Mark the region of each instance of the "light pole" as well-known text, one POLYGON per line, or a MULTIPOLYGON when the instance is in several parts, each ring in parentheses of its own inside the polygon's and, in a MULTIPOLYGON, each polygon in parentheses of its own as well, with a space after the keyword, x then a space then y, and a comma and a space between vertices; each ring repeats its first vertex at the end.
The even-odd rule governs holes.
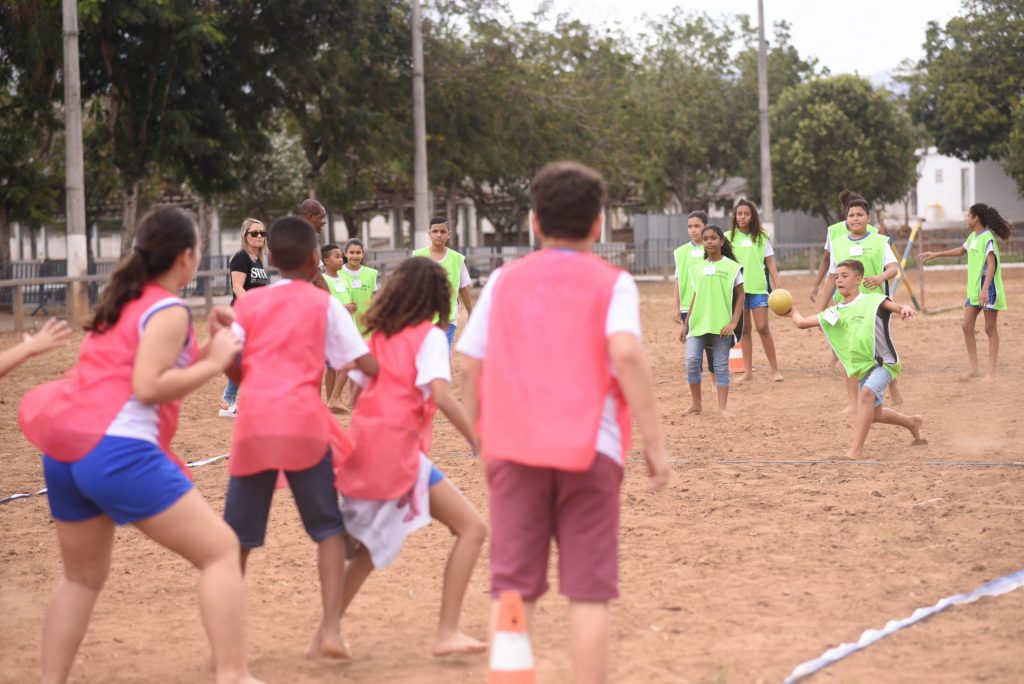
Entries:
POLYGON ((769 109, 767 74, 767 59, 764 20, 763 0, 758 0, 759 36, 758 63, 758 87, 760 142, 761 184, 762 206, 762 222, 768 225, 770 233, 773 226, 773 196, 770 143, 769 109))
POLYGON ((420 0, 412 0, 413 96, 414 148, 414 217, 411 233, 414 249, 428 245, 427 230, 429 208, 426 141, 425 110, 424 67, 422 32, 422 14, 420 0))
MULTIPOLYGON (((83 147, 79 62, 77 0, 63 0, 64 94, 66 161, 67 276, 73 278, 87 274, 87 248, 85 218, 83 147)), ((86 321, 89 309, 86 284, 73 281, 69 286, 67 296, 67 314, 72 323, 80 325, 86 321)))

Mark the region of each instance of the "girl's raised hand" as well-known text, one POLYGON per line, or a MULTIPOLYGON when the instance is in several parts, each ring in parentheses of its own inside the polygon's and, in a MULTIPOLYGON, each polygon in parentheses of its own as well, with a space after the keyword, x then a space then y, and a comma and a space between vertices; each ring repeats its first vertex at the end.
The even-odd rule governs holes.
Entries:
POLYGON ((230 328, 231 324, 237 319, 234 311, 231 307, 224 305, 217 305, 212 309, 209 319, 209 327, 211 337, 217 334, 218 331, 223 328, 230 328))
POLYGON ((207 352, 207 358, 222 370, 228 367, 234 360, 238 354, 242 352, 243 345, 239 337, 228 328, 221 328, 212 338, 209 344, 207 352))
POLYGON ((921 262, 926 263, 932 259, 935 258, 936 254, 935 252, 923 252, 920 256, 921 262))
POLYGON ((50 318, 35 335, 24 334, 22 343, 29 355, 34 356, 42 354, 67 345, 73 332, 67 321, 50 318))

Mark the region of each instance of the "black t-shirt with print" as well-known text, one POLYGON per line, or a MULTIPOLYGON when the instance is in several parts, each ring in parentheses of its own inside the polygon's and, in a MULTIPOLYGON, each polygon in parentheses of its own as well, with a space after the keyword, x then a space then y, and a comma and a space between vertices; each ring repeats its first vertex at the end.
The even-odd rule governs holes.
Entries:
MULTIPOLYGON (((246 277, 243 287, 243 291, 248 291, 254 288, 268 285, 270 281, 269 277, 260 259, 253 259, 245 250, 241 250, 232 257, 229 265, 230 271, 235 272, 244 273, 246 277)), ((235 302, 236 297, 232 290, 232 297, 231 304, 235 302)))

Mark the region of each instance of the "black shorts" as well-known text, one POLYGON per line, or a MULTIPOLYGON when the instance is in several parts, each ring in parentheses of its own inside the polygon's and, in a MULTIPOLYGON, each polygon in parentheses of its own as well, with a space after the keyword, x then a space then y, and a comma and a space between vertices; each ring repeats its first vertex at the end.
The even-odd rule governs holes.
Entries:
MULTIPOLYGON (((317 543, 344 532, 344 523, 338 504, 338 497, 334 485, 334 474, 330 448, 324 459, 314 467, 301 471, 284 471, 304 526, 310 537, 317 543)), ((270 470, 247 476, 230 478, 225 502, 224 519, 236 533, 243 549, 257 548, 264 544, 267 523, 278 471, 270 470)))

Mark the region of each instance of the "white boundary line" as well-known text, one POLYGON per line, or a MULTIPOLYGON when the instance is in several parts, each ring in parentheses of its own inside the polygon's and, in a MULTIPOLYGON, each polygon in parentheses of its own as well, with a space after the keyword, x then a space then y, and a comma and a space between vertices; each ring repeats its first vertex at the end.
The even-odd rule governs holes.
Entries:
POLYGON ((856 643, 844 643, 828 650, 818 658, 800 663, 784 681, 783 684, 793 684, 865 648, 894 633, 934 615, 953 605, 965 605, 986 597, 995 597, 1011 592, 1024 586, 1024 568, 992 581, 969 593, 943 598, 931 607, 916 609, 911 616, 903 619, 890 621, 881 630, 871 629, 864 631, 856 643))

